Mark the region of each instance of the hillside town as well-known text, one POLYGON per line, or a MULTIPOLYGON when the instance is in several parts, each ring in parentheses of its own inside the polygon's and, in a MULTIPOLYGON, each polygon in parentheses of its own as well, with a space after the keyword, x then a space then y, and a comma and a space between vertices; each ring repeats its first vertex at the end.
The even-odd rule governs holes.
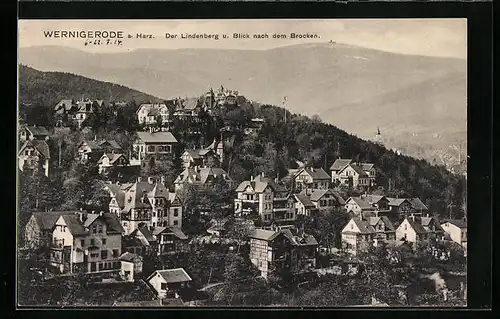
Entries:
MULTIPOLYGON (((90 198, 78 198, 78 202, 90 204, 59 207, 42 206, 37 198, 20 232, 19 258, 27 260, 33 255, 29 270, 37 285, 64 280, 82 280, 89 290, 138 290, 135 296, 123 301, 118 297, 108 303, 118 307, 231 305, 262 305, 243 292, 240 304, 233 298, 246 281, 261 280, 283 287, 285 282, 306 291, 311 282, 322 282, 323 278, 351 278, 372 274, 372 283, 384 280, 378 271, 382 264, 390 268, 418 267, 419 263, 443 265, 420 275, 431 282, 428 292, 411 294, 408 284, 395 284, 390 292, 372 288, 363 300, 345 301, 349 306, 402 306, 414 304, 464 304, 466 299, 466 283, 444 284, 439 268, 464 275, 467 252, 467 227, 466 214, 461 215, 435 211, 421 194, 395 195, 381 178, 384 173, 376 162, 351 154, 348 158, 339 151, 336 158, 324 158, 323 165, 298 157, 293 167, 283 167, 285 174, 270 175, 265 162, 262 170, 254 170, 244 179, 233 177, 231 149, 235 144, 257 139, 269 120, 261 116, 247 117, 238 122, 220 118, 220 114, 237 113, 242 97, 238 91, 223 88, 209 90, 198 98, 175 98, 165 101, 143 101, 132 116, 138 125, 128 141, 99 133, 99 116, 104 108, 111 109, 110 117, 117 117, 117 110, 127 102, 63 96, 53 108, 55 127, 19 124, 18 166, 20 173, 46 177, 63 176, 65 185, 72 182, 74 170, 86 175, 93 169, 96 177, 90 198), (63 150, 63 142, 50 145, 55 136, 68 136, 71 131, 82 138, 63 150), (207 141, 205 123, 213 120, 218 125, 207 141)), ((270 296, 269 305, 283 305, 286 301, 270 296)), ((96 305, 92 301, 80 300, 79 305, 96 305)))

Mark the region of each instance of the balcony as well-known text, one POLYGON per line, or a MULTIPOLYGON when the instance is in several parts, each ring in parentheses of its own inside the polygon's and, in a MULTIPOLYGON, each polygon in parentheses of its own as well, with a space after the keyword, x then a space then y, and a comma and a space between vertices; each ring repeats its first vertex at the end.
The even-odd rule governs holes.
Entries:
POLYGON ((259 200, 257 199, 236 199, 242 203, 247 203, 258 204, 259 202, 259 200))
POLYGON ((52 250, 53 249, 62 250, 64 247, 64 239, 55 239, 57 240, 53 240, 50 246, 52 250))

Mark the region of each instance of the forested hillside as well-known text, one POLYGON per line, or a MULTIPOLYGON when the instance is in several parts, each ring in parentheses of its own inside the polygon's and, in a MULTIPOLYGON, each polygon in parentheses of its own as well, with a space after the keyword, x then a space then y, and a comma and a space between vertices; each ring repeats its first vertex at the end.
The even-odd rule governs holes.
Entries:
MULTIPOLYGON (((263 172, 268 176, 282 178, 286 176, 287 169, 296 167, 297 160, 316 167, 323 167, 328 171, 335 159, 339 157, 374 163, 377 168, 379 189, 368 190, 392 196, 406 196, 419 197, 428 205, 431 212, 445 216, 449 215, 448 204, 453 203, 454 216, 461 216, 465 210, 465 178, 450 174, 444 167, 432 165, 425 161, 398 155, 382 146, 371 142, 362 140, 316 118, 312 119, 301 115, 291 113, 282 108, 270 105, 262 105, 248 100, 244 97, 238 97, 238 108, 231 110, 220 110, 216 118, 201 114, 198 122, 176 120, 171 131, 180 142, 178 153, 185 147, 204 147, 220 136, 220 131, 224 126, 232 128, 232 133, 224 133, 226 155, 223 167, 237 183, 263 172), (254 116, 265 120, 261 130, 256 135, 244 135, 243 130, 254 116)), ((98 99, 109 99, 111 95, 128 103, 127 107, 116 115, 105 108, 86 124, 95 128, 89 133, 101 137, 113 137, 125 146, 130 145, 138 126, 134 113, 140 102, 151 99, 148 95, 120 86, 64 73, 42 72, 20 66, 20 100, 35 103, 39 110, 46 108, 47 118, 31 116, 32 124, 51 125, 51 113, 54 103, 64 98, 76 97, 81 94, 98 99)), ((69 207, 75 204, 67 195, 80 193, 88 195, 88 191, 83 189, 91 184, 78 175, 79 168, 72 167, 71 158, 75 148, 75 143, 83 138, 81 132, 75 131, 70 135, 51 138, 51 152, 57 154, 57 138, 64 141, 62 167, 72 172, 70 176, 77 179, 82 190, 60 191, 50 196, 50 205, 69 207)), ((179 160, 174 158, 165 163, 159 163, 151 170, 156 174, 164 174, 170 182, 181 169, 179 160)), ((62 185, 68 174, 58 176, 64 180, 52 181, 55 185, 62 185)), ((346 197, 353 190, 340 190, 346 197)), ((44 192, 48 192, 51 187, 42 187, 44 192)), ((57 156, 52 159, 56 165, 57 156)), ((25 207, 33 206, 27 202, 25 207)))
POLYGON ((26 115, 37 113, 47 114, 51 112, 56 104, 63 99, 74 99, 87 98, 104 100, 105 102, 114 101, 124 101, 128 102, 135 100, 137 103, 145 101, 157 101, 158 99, 150 95, 119 85, 112 83, 99 81, 68 73, 58 72, 42 72, 24 65, 19 65, 19 108, 21 120, 26 119, 26 115))

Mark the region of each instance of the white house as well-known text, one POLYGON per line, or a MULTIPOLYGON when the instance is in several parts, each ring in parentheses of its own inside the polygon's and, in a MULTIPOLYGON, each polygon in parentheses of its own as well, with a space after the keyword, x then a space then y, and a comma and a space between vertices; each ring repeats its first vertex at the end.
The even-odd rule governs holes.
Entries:
POLYGON ((121 264, 120 275, 127 281, 134 282, 134 275, 142 272, 143 262, 143 258, 136 254, 128 252, 124 252, 120 257, 121 264))
POLYGON ((366 251, 369 247, 374 245, 374 243, 376 232, 373 226, 368 222, 359 218, 352 218, 342 230, 341 235, 343 245, 347 252, 352 255, 356 255, 360 251, 366 251))
POLYGON ((158 297, 162 299, 177 293, 181 288, 187 287, 192 280, 191 278, 183 268, 174 268, 176 269, 158 270, 154 271, 145 281, 151 286, 158 296, 158 297))
POLYGON ((305 189, 329 189, 330 177, 326 171, 322 168, 305 167, 301 169, 296 173, 294 177, 294 181, 295 189, 298 191, 305 189))
POLYGON ((169 119, 169 114, 167 105, 163 103, 146 103, 141 105, 136 112, 138 119, 138 123, 141 125, 151 125, 157 123, 157 119, 161 119, 161 123, 166 123, 169 119))
POLYGON ((425 228, 414 218, 410 217, 406 217, 396 230, 396 241, 406 241, 411 243, 415 243, 427 240, 429 235, 425 228))
POLYGON ((50 247, 50 264, 63 273, 72 273, 79 272, 88 273, 114 271, 120 269, 120 263, 118 258, 121 254, 123 229, 115 215, 110 213, 90 214, 81 212, 71 215, 63 215, 59 217, 55 224, 52 236, 52 241, 50 247))
POLYGON ((332 183, 341 182, 339 183, 353 187, 363 186, 375 186, 376 172, 374 164, 370 163, 357 163, 350 159, 337 159, 330 168, 331 173, 331 177, 332 183))
POLYGON ((39 169, 44 172, 44 175, 48 177, 49 173, 49 169, 50 151, 49 147, 45 140, 31 140, 27 139, 18 152, 19 168, 22 172, 25 169, 39 169))
POLYGON ((451 240, 462 246, 465 249, 467 249, 467 224, 465 219, 453 219, 451 220, 445 220, 441 225, 442 229, 450 236, 451 240))
POLYGON ((138 155, 138 160, 143 161, 148 156, 171 154, 173 150, 173 146, 178 143, 177 139, 173 136, 171 132, 162 132, 137 132, 137 138, 133 145, 134 152, 138 155))
POLYGON ((288 192, 284 187, 265 177, 262 174, 254 178, 253 177, 248 181, 244 181, 236 188, 236 197, 234 201, 235 205, 235 213, 237 216, 249 214, 252 212, 257 213, 263 222, 271 222, 272 220, 291 221, 295 220, 295 200, 292 196, 288 196, 288 192))
POLYGON ((110 169, 113 168, 124 167, 128 165, 129 161, 125 155, 123 154, 110 153, 106 153, 101 156, 97 163, 98 167, 98 171, 100 174, 106 172, 110 169))

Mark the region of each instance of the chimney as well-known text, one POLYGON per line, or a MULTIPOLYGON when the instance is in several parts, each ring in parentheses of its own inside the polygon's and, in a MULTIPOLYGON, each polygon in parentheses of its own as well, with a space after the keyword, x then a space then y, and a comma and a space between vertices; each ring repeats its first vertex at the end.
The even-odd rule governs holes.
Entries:
POLYGON ((137 182, 141 182, 141 177, 139 177, 141 176, 137 177, 137 182))
POLYGON ((264 172, 260 172, 262 173, 260 174, 263 179, 264 177, 264 172))
POLYGON ((148 177, 148 182, 149 184, 153 184, 154 182, 154 178, 152 177, 148 177))
POLYGON ((94 136, 94 141, 98 140, 97 139, 97 136, 95 134, 94 136))
POLYGON ((250 178, 250 181, 254 181, 254 177, 252 175, 250 178))
POLYGON ((100 215, 102 217, 104 212, 102 211, 100 211, 99 213, 99 217, 100 215))

